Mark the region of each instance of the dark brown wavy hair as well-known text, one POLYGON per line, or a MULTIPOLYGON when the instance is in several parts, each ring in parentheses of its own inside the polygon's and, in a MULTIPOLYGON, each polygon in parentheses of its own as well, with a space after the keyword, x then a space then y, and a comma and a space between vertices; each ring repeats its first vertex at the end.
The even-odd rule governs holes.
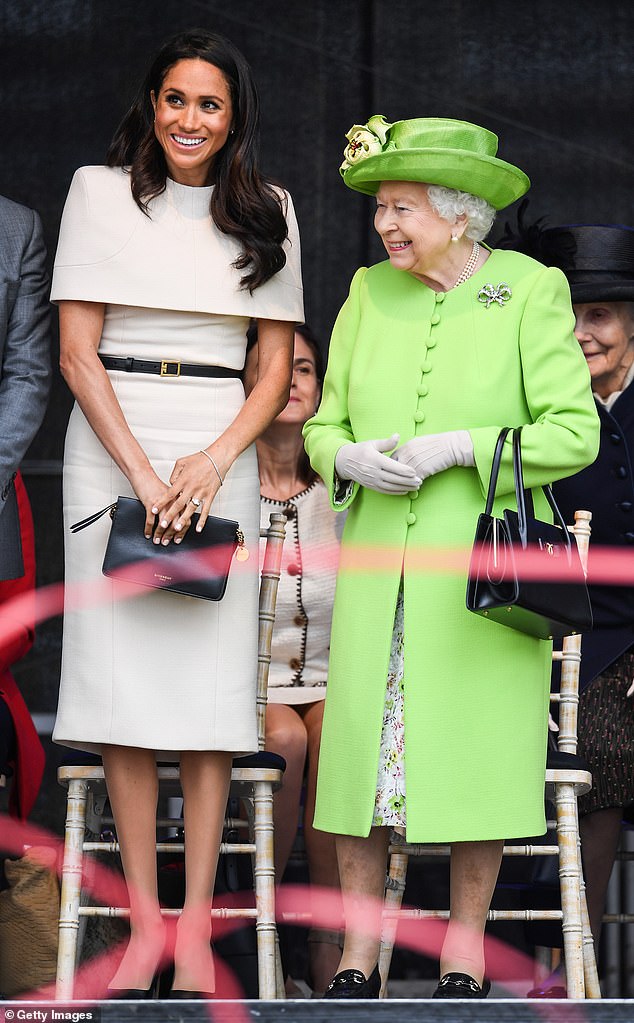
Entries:
POLYGON ((115 133, 107 154, 107 165, 130 168, 132 195, 142 211, 149 216, 149 202, 164 191, 168 174, 164 153, 154 133, 154 112, 150 96, 152 91, 157 97, 168 70, 181 60, 201 59, 218 68, 224 75, 230 91, 233 112, 232 131, 222 149, 216 154, 213 166, 214 187, 210 202, 210 214, 219 231, 238 240, 242 251, 233 265, 237 270, 249 270, 241 279, 241 286, 252 292, 285 266, 286 258, 282 245, 288 234, 283 197, 261 177, 257 166, 259 103, 250 67, 238 49, 225 38, 202 29, 196 29, 182 33, 167 41, 158 52, 129 109, 115 133))

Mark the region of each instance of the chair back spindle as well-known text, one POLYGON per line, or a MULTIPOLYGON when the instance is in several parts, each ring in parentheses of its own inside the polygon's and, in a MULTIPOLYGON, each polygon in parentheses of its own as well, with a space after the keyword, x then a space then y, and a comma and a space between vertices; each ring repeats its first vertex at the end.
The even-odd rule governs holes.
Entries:
MULTIPOLYGON (((579 697, 579 676, 581 656, 581 634, 564 637, 562 642, 561 661, 561 675, 559 697, 559 730, 557 738, 558 749, 562 752, 576 754, 577 750, 577 724, 579 697)), ((581 510, 575 512, 575 521, 573 529, 584 573, 587 573, 587 567, 590 537, 590 523, 592 516, 590 511, 581 510)))
POLYGON ((265 743, 265 728, 268 682, 271 657, 272 641, 278 585, 279 585, 286 519, 282 513, 275 512, 270 514, 270 527, 260 531, 260 536, 267 538, 260 583, 258 643, 257 690, 257 729, 259 750, 263 750, 265 743))

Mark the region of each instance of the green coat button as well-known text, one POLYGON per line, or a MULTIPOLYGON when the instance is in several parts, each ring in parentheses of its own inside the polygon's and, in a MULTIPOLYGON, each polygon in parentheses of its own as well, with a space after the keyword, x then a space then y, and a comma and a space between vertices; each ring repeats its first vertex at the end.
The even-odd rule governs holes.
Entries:
POLYGON ((417 423, 422 423, 425 419, 425 413, 422 411, 416 411, 414 414, 414 421, 417 423))
POLYGON ((430 338, 427 342, 427 347, 428 349, 432 349, 436 346, 437 342, 435 338, 430 338))
POLYGON ((426 384, 420 384, 417 389, 418 395, 423 397, 428 395, 429 389, 426 384))
POLYGON ((417 518, 417 517, 413 512, 409 512, 406 520, 408 525, 412 525, 416 522, 417 518))
POLYGON ((437 325, 440 321, 440 315, 438 312, 434 312, 431 317, 431 321, 432 325, 437 325))
POLYGON ((419 491, 413 491, 409 493, 410 500, 416 500, 419 496, 419 491))
POLYGON ((446 294, 445 292, 439 292, 435 294, 435 302, 437 303, 441 303, 445 300, 446 294))
POLYGON ((426 361, 421 364, 421 370, 423 374, 426 374, 430 372, 432 367, 431 368, 431 363, 427 361, 426 361))

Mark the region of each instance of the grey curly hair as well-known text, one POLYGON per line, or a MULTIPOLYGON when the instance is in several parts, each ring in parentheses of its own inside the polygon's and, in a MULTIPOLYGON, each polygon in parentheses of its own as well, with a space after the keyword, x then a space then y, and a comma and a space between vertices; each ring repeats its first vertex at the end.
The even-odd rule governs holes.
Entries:
POLYGON ((460 215, 465 214, 467 218, 466 236, 474 241, 482 241, 490 231, 496 215, 496 210, 485 200, 466 192, 438 185, 428 185, 427 192, 430 203, 440 217, 453 224, 460 215))

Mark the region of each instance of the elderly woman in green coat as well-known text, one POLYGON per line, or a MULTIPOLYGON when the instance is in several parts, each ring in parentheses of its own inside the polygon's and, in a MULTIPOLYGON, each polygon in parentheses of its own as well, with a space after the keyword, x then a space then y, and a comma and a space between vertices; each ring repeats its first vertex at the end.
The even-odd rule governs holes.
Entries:
MULTIPOLYGON (((574 473, 594 461, 600 432, 585 361, 573 333, 574 320, 565 275, 516 252, 493 250, 482 244, 496 213, 529 189, 528 177, 497 157, 497 136, 474 124, 430 117, 389 124, 379 115, 350 130, 342 173, 346 186, 376 197, 375 225, 389 259, 357 272, 334 328, 321 406, 303 430, 313 468, 329 486, 333 508, 347 509, 334 612, 329 676, 321 749, 315 826, 336 834, 340 874, 349 917, 366 897, 382 898, 390 826, 404 826, 409 841, 451 843, 451 916, 441 955, 441 979, 434 997, 485 997, 483 934, 505 839, 542 834, 551 645, 470 614, 465 607, 465 577, 422 566, 421 553, 469 548, 484 501, 496 439, 503 426, 522 426, 524 481, 532 489, 537 517, 550 515, 540 486, 574 473)), ((325 997, 378 997, 378 921, 365 918, 365 927, 348 926, 340 968, 325 997)), ((508 441, 498 485, 497 510, 514 506, 511 450, 508 441)))

